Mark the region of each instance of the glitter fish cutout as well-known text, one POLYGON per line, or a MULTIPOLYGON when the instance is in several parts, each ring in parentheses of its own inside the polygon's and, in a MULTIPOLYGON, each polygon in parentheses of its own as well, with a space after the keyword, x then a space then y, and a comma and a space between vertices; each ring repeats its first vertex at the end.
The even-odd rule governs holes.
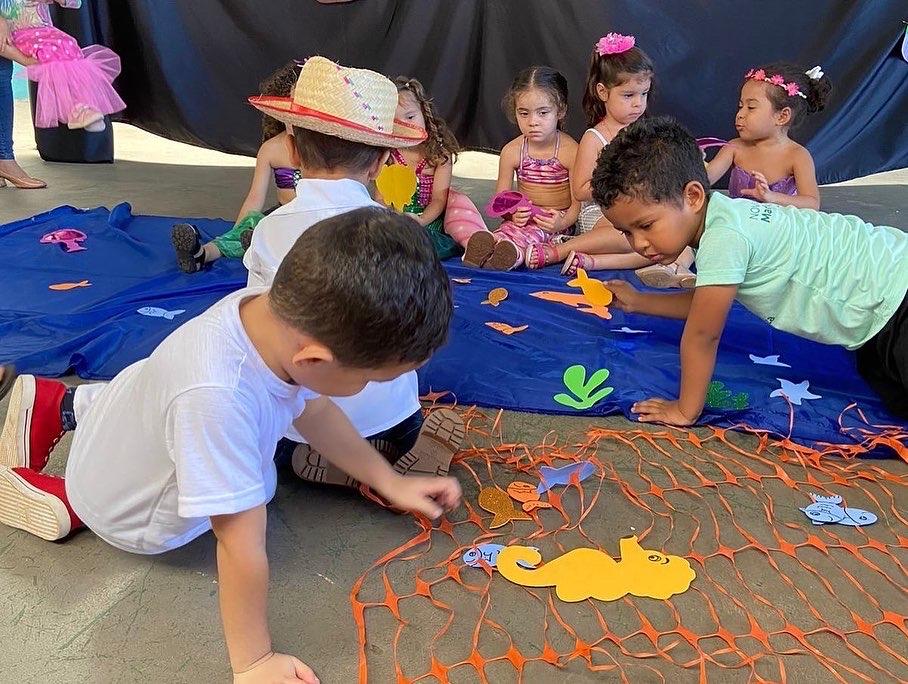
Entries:
POLYGON ((533 520, 524 512, 520 511, 515 508, 512 501, 508 495, 499 489, 492 487, 486 487, 481 490, 478 499, 479 506, 489 512, 495 514, 490 524, 490 529, 494 529, 502 526, 508 522, 514 520, 533 520))
POLYGON ((492 306, 496 307, 507 298, 509 294, 507 289, 503 288, 495 288, 489 292, 487 299, 480 303, 485 304, 489 304, 492 306))

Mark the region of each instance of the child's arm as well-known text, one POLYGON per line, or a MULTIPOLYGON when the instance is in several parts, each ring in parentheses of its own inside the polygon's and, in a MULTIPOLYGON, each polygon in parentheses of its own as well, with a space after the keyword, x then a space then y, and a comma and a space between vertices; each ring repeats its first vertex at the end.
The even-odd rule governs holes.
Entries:
POLYGON ((385 458, 360 437, 343 412, 328 398, 323 397, 308 402, 302 415, 293 424, 314 449, 325 456, 329 461, 352 477, 370 486, 396 506, 406 510, 418 512, 433 518, 440 516, 444 510, 450 510, 459 505, 461 494, 460 487, 456 479, 449 477, 403 477, 394 471, 385 458))
POLYGON ((273 652, 267 621, 267 602, 269 571, 265 540, 266 520, 265 504, 236 514, 211 516, 212 529, 217 539, 217 555, 220 609, 232 669, 234 673, 234 682, 266 682, 298 679, 309 684, 317 684, 318 680, 310 668, 293 656, 273 652))
MULTIPOLYGON (((23 53, 15 46, 11 43, 7 37, 5 41, 0 40, 0 57, 12 60, 23 66, 30 66, 38 63, 37 59, 30 57, 23 53)), ((8 23, 0 17, 0 24, 4 27, 8 27, 8 23)), ((4 29, 0 27, 0 34, 4 29)))
MULTIPOLYGON (((496 185, 495 194, 512 189, 514 176, 519 160, 519 144, 522 139, 518 138, 503 146, 499 161, 499 171, 496 185)), ((529 209, 523 208, 513 213, 509 218, 515 225, 524 226, 529 220, 531 213, 529 209)))
POLYGON ((820 206, 819 190, 816 178, 814 162, 809 152, 802 147, 796 152, 793 162, 793 175, 795 179, 798 194, 793 196, 771 191, 766 177, 761 173, 755 171, 754 176, 756 183, 754 188, 742 190, 742 195, 756 198, 762 201, 781 205, 818 210, 820 206))
POLYGON ((586 201, 592 199, 591 186, 591 178, 599 156, 603 147, 598 137, 590 131, 586 131, 581 139, 571 172, 571 186, 574 199, 579 202, 586 201))
POLYGON ((707 173, 709 181, 711 185, 717 182, 727 173, 734 161, 735 151, 734 143, 733 141, 721 147, 719 151, 713 159, 707 163, 707 173))
POLYGON ((265 203, 273 172, 271 161, 270 149, 265 142, 260 149, 257 155, 254 173, 251 185, 247 195, 239 211, 236 221, 238 224, 249 212, 262 210, 265 203))
POLYGON ((687 319, 694 293, 693 289, 679 293, 643 293, 638 291, 631 285, 623 280, 604 281, 606 286, 614 295, 612 306, 628 313, 640 313, 668 318, 687 319))
POLYGON ((635 403, 631 408, 632 412, 638 414, 640 422, 658 422, 681 426, 690 425, 698 419, 705 403, 707 389, 713 373, 717 349, 729 311, 737 292, 737 285, 698 286, 693 295, 680 345, 681 367, 681 383, 679 400, 653 398, 635 403))
POLYGON ((453 171, 453 163, 449 160, 445 163, 435 168, 432 195, 429 203, 426 207, 421 215, 413 217, 423 226, 428 225, 438 218, 445 210, 447 205, 448 193, 451 183, 453 171))

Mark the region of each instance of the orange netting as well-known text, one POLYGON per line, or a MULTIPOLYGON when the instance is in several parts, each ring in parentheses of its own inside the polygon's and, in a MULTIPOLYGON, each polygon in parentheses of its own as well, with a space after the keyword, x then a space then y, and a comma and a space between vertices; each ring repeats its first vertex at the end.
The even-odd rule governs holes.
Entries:
POLYGON ((819 452, 759 433, 756 439, 713 427, 709 435, 665 428, 651 430, 590 428, 581 444, 559 445, 552 434, 534 447, 503 441, 500 411, 494 421, 474 408, 463 411, 470 438, 493 446, 468 448, 457 456, 454 471, 464 485, 464 507, 435 524, 419 519, 419 534, 376 561, 355 583, 350 597, 358 629, 360 682, 554 681, 556 670, 604 672, 621 681, 662 681, 677 677, 738 681, 831 680, 843 682, 908 681, 908 521, 902 511, 908 501, 907 436, 896 428, 867 430, 863 447, 830 447, 819 452), (465 567, 461 555, 477 542, 519 543, 538 547, 546 560, 579 546, 597 547, 616 557, 619 537, 636 533, 644 547, 687 557, 698 574, 689 591, 666 601, 629 597, 612 602, 561 603, 551 590, 515 586, 490 569, 465 567), (481 486, 505 487, 515 479, 536 483, 539 465, 560 465, 581 459, 592 459, 599 473, 585 482, 548 492, 553 509, 533 512, 533 522, 514 522, 490 532, 490 515, 475 504, 481 486), (842 494, 848 505, 876 512, 880 520, 870 527, 814 526, 797 508, 810 504, 809 493, 842 494), (881 443, 893 448, 902 459, 880 460, 847 458, 881 443))

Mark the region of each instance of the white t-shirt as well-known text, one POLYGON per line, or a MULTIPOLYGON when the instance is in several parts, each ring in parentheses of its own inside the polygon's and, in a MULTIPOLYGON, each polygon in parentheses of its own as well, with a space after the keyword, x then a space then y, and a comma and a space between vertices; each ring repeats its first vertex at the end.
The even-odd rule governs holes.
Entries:
MULTIPOLYGON (((327 180, 302 178, 297 184, 295 199, 263 218, 255 229, 250 247, 242 259, 249 272, 247 286, 270 285, 281 262, 299 237, 310 227, 320 221, 356 209, 369 206, 381 206, 372 200, 365 186, 351 179, 327 180)), ((371 382, 359 393, 351 397, 332 397, 362 437, 369 437, 400 423, 419 409, 418 380, 414 370, 390 381, 381 383, 371 382)), ((297 442, 306 441, 293 429, 286 436, 297 442)))
POLYGON ((109 383, 79 387, 75 403, 88 406, 80 413, 66 469, 66 491, 74 511, 93 532, 113 546, 135 553, 154 554, 178 548, 210 529, 209 516, 245 511, 267 502, 274 496, 276 481, 274 455, 277 442, 315 394, 308 389, 282 382, 265 364, 248 337, 239 318, 239 303, 265 290, 258 288, 237 291, 176 330, 146 359, 127 367, 109 383))

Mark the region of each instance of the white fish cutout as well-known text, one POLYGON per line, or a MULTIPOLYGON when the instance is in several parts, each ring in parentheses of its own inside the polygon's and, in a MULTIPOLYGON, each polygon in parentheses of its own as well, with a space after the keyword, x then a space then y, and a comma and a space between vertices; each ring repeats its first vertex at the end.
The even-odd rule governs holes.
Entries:
POLYGON ((619 332, 627 334, 644 334, 651 333, 651 330, 647 330, 633 329, 627 326, 623 326, 620 328, 616 328, 612 330, 615 332, 619 332))
POLYGON ((784 363, 780 361, 780 355, 770 355, 762 357, 752 354, 748 354, 749 358, 754 364, 780 367, 791 368, 789 364, 784 363))
POLYGON ((170 311, 157 307, 143 307, 136 310, 139 314, 150 317, 156 317, 163 318, 167 320, 174 320, 175 317, 186 312, 183 309, 170 311))

